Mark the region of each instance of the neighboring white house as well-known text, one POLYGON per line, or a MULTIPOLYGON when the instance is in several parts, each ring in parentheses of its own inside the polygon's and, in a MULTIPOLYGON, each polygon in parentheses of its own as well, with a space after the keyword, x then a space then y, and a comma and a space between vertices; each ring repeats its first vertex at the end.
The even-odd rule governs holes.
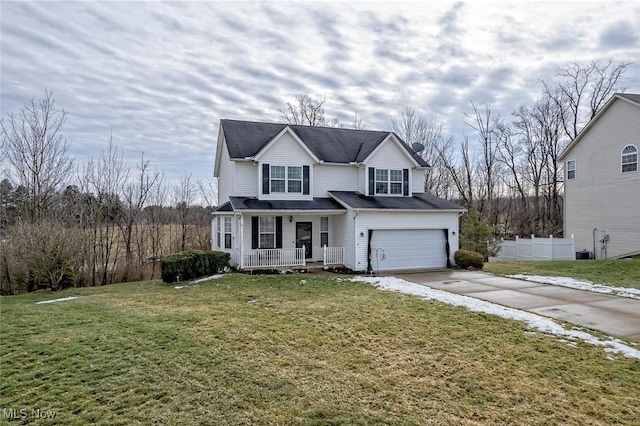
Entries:
POLYGON ((640 147, 640 94, 614 94, 602 109, 577 136, 560 156, 565 166, 564 236, 574 235, 576 250, 585 249, 594 253, 597 259, 640 254, 640 176, 638 160, 640 147))
POLYGON ((226 120, 220 120, 214 175, 218 178, 219 206, 214 213, 212 225, 212 249, 230 252, 232 265, 241 269, 267 267, 304 265, 311 261, 344 266, 355 271, 439 268, 453 265, 453 255, 458 248, 459 216, 465 209, 449 201, 424 193, 424 175, 429 166, 393 133, 387 132, 226 120))

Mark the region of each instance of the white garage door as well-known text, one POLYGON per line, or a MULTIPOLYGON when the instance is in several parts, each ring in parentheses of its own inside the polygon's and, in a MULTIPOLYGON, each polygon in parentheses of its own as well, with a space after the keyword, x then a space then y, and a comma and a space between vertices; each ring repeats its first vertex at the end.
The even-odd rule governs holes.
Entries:
POLYGON ((372 269, 377 270, 411 269, 426 268, 439 268, 446 267, 447 263, 445 234, 443 230, 374 230, 371 238, 372 258, 372 269), (376 253, 378 258, 376 263, 376 253))

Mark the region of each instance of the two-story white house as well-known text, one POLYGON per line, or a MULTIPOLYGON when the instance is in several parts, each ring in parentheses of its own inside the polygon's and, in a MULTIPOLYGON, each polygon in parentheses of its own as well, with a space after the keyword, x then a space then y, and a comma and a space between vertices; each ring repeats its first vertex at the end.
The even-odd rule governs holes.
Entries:
POLYGON ((458 249, 459 217, 464 209, 449 201, 424 193, 424 175, 429 166, 393 133, 388 132, 227 120, 220 120, 214 174, 218 181, 219 206, 214 213, 212 225, 212 249, 231 253, 231 264, 241 269, 264 267, 299 266, 312 262, 344 266, 354 271, 441 268, 453 265, 453 254, 458 249))
POLYGON ((640 254, 640 174, 638 162, 640 143, 640 94, 619 93, 614 95, 577 136, 559 157, 565 167, 564 236, 574 235, 576 249, 585 249, 593 253, 597 259, 619 257, 640 254))

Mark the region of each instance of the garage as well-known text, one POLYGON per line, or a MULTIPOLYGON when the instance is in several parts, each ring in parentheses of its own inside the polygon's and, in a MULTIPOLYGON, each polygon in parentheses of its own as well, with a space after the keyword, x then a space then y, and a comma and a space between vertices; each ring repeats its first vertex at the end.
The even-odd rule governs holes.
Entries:
POLYGON ((447 243, 445 230, 421 230, 370 230, 371 266, 372 270, 388 270, 434 268, 442 268, 447 267, 447 243))

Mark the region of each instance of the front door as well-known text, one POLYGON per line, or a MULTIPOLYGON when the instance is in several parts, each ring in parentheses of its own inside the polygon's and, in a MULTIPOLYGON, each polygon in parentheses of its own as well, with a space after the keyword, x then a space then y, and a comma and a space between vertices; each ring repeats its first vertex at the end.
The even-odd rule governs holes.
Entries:
POLYGON ((312 258, 312 222, 296 222, 296 248, 300 248, 305 247, 305 258, 312 258))

